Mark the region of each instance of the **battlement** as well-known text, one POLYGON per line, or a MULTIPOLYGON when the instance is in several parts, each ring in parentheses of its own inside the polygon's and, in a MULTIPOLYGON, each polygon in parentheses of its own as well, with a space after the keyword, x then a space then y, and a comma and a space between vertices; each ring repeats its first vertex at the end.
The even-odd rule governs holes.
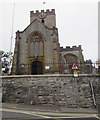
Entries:
POLYGON ((30 11, 30 17, 34 16, 38 16, 39 14, 43 12, 47 14, 48 15, 55 15, 55 9, 50 9, 52 10, 47 9, 46 11, 42 10, 40 11, 38 10, 34 11, 30 11))
POLYGON ((81 45, 77 46, 79 47, 75 46, 69 47, 71 46, 66 46, 66 48, 60 47, 60 51, 62 52, 63 51, 70 51, 77 50, 81 50, 81 45))

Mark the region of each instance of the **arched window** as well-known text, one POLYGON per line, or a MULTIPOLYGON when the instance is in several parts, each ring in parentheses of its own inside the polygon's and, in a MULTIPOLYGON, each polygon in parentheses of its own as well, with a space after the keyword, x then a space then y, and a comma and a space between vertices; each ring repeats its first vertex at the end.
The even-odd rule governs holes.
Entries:
POLYGON ((38 32, 34 32, 31 38, 30 47, 30 57, 44 56, 43 55, 43 38, 42 34, 38 32))

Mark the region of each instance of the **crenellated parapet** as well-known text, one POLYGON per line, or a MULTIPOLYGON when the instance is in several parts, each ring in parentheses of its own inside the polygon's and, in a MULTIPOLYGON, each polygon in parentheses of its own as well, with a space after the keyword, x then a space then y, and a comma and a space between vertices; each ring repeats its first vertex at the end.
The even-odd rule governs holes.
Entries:
POLYGON ((40 11, 38 10, 34 11, 30 11, 30 17, 34 16, 38 16, 39 14, 43 12, 44 13, 48 15, 55 15, 55 9, 50 9, 52 10, 47 9, 46 11, 42 10, 40 11))
POLYGON ((81 50, 81 45, 77 46, 75 46, 69 47, 71 46, 66 46, 66 48, 60 47, 60 50, 61 52, 66 51, 70 51, 77 50, 81 50))

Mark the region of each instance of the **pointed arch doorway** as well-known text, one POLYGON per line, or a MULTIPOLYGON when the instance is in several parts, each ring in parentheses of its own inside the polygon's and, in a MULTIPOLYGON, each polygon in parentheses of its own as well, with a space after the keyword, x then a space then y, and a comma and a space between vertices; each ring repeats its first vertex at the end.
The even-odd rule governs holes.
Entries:
POLYGON ((31 68, 31 73, 32 75, 43 74, 43 65, 41 61, 34 61, 33 63, 32 61, 31 68))

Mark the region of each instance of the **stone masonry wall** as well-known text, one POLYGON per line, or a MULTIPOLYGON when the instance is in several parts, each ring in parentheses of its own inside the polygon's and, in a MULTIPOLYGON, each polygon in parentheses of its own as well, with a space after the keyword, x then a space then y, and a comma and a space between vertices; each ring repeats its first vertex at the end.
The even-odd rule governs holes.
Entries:
POLYGON ((94 90, 95 100, 96 98, 96 104, 98 101, 97 97, 98 95, 98 76, 85 75, 81 75, 77 78, 76 79, 71 75, 50 75, 32 76, 23 76, 19 75, 21 76, 14 76, 2 77, 2 82, 3 102, 20 103, 27 104, 31 104, 35 105, 40 104, 45 105, 43 104, 50 105, 60 106, 73 107, 93 107, 94 105, 91 88, 90 81, 92 81, 94 90))

